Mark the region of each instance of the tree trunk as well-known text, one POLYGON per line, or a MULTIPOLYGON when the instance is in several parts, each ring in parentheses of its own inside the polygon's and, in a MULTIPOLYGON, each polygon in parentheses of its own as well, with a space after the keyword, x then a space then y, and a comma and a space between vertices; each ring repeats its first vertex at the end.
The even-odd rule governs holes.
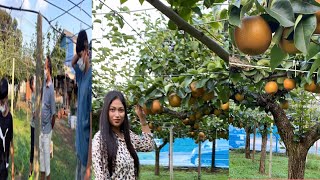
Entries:
POLYGON ((17 84, 17 88, 16 90, 13 84, 14 92, 14 104, 13 105, 14 109, 17 109, 17 105, 18 99, 20 88, 20 83, 17 84))
POLYGON ((160 160, 159 162, 160 156, 160 152, 161 150, 167 143, 168 142, 167 139, 164 139, 163 143, 158 147, 155 145, 155 154, 156 158, 155 161, 155 175, 159 176, 160 174, 160 160))
POLYGON ((289 157, 288 164, 288 179, 304 179, 305 168, 306 158, 308 150, 308 149, 299 144, 300 145, 295 145, 290 147, 288 150, 288 159, 289 157))
POLYGON ((253 149, 252 158, 252 162, 254 162, 254 157, 256 150, 255 151, 256 139, 256 127, 257 129, 256 124, 255 122, 254 126, 254 130, 253 135, 254 133, 253 142, 253 149))
POLYGON ((40 124, 40 115, 41 99, 41 95, 42 77, 43 77, 41 68, 42 69, 43 68, 42 63, 42 15, 38 13, 37 22, 37 51, 36 72, 36 102, 35 107, 36 105, 35 116, 35 128, 34 145, 35 143, 34 150, 34 164, 33 162, 34 168, 34 179, 38 180, 39 176, 39 146, 40 124))
POLYGON ((159 164, 160 150, 161 149, 156 148, 155 151, 156 160, 155 161, 155 175, 159 176, 160 174, 160 172, 159 168, 160 168, 159 164))
POLYGON ((267 137, 266 126, 263 133, 262 131, 262 137, 261 152, 260 160, 259 173, 261 174, 265 174, 265 167, 266 151, 267 141, 267 137))
POLYGON ((211 172, 214 172, 215 170, 215 147, 216 141, 215 143, 216 139, 214 138, 212 142, 212 155, 211 168, 211 172))
POLYGON ((246 133, 246 137, 245 152, 245 158, 250 159, 250 126, 248 126, 245 128, 246 133))
POLYGON ((271 112, 272 114, 280 136, 284 143, 288 153, 288 179, 304 179, 304 175, 306 159, 307 153, 310 147, 320 138, 320 134, 318 130, 320 127, 320 123, 317 123, 311 127, 309 129, 305 134, 304 132, 304 137, 300 137, 299 142, 294 142, 294 133, 295 127, 291 123, 287 117, 286 114, 282 108, 280 108, 279 104, 274 101, 271 96, 267 94, 262 95, 258 96, 257 102, 259 106, 264 107, 266 112, 271 112))

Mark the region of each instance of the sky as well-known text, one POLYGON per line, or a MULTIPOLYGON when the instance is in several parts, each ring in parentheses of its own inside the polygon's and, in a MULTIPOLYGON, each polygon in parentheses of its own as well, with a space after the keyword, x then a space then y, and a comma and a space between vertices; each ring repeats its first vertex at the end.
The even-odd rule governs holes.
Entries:
MULTIPOLYGON (((21 7, 25 9, 31 9, 36 11, 40 11, 42 15, 46 17, 50 21, 58 16, 64 12, 43 0, 0 0, 0 4, 2 5, 14 7, 21 7)), ((13 17, 17 19, 19 28, 22 32, 23 38, 23 42, 26 43, 30 42, 33 34, 36 33, 36 28, 37 14, 32 13, 28 12, 18 11, 12 10, 11 13, 9 9, 5 10, 10 13, 13 17)), ((57 21, 63 30, 64 28, 74 34, 78 33, 82 29, 86 29, 89 27, 83 23, 82 23, 70 15, 66 14, 51 22, 52 25, 55 25, 57 21)), ((92 19, 83 11, 86 11, 91 17, 92 13, 92 0, 85 0, 79 5, 82 9, 76 7, 69 11, 69 13, 77 17, 92 27, 92 19)), ((70 0, 71 2, 67 0, 46 0, 56 5, 65 10, 71 9, 74 5, 70 2, 77 4, 83 0, 70 0)), ((49 29, 51 29, 48 23, 45 19, 42 19, 42 32, 45 36, 49 29)), ((92 35, 92 29, 88 29, 87 34, 90 42, 92 35)), ((51 47, 52 50, 53 43, 51 47)))

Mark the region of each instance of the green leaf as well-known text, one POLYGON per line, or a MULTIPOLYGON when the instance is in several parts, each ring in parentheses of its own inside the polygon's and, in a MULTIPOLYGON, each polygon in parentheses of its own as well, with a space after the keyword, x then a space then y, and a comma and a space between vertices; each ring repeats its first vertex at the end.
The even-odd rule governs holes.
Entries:
POLYGON ((197 83, 196 87, 199 88, 200 88, 204 87, 206 83, 209 79, 208 78, 204 78, 199 81, 197 83))
POLYGON ((315 71, 318 67, 319 69, 320 63, 320 59, 316 59, 313 63, 309 72, 308 73, 308 78, 311 77, 311 76, 315 71))
POLYGON ((126 6, 122 6, 124 7, 119 8, 119 10, 124 12, 128 12, 129 15, 130 13, 129 14, 130 9, 126 6))
POLYGON ((218 85, 217 90, 218 88, 217 95, 218 93, 218 98, 223 102, 227 102, 229 100, 229 96, 230 90, 228 86, 220 85, 218 85))
POLYGON ((273 17, 266 13, 265 14, 261 14, 260 17, 261 17, 268 23, 272 33, 276 32, 276 29, 277 31, 280 25, 278 21, 273 17))
POLYGON ((227 9, 223 9, 220 13, 220 19, 226 19, 228 16, 228 10, 227 9))
POLYGON ((233 0, 232 5, 236 6, 236 7, 240 8, 241 2, 241 0, 233 0))
POLYGON ((169 84, 164 87, 165 91, 165 94, 169 94, 167 93, 172 89, 170 88, 174 85, 170 83, 171 84, 169 84))
POLYGON ((199 7, 196 7, 192 8, 192 11, 199 15, 201 17, 202 17, 202 13, 199 7))
POLYGON ((296 0, 292 0, 291 3, 294 13, 301 14, 313 14, 318 11, 320 11, 320 7, 316 6, 309 2, 305 1, 296 0))
POLYGON ((235 46, 236 46, 235 41, 234 30, 235 32, 235 27, 229 27, 228 29, 231 43, 235 46))
POLYGON ((241 19, 244 17, 245 13, 249 12, 252 8, 254 1, 255 0, 248 0, 246 4, 245 3, 241 9, 240 18, 241 19))
POLYGON ((190 44, 191 49, 194 50, 198 50, 199 44, 199 42, 197 41, 191 41, 190 44))
POLYGON ((122 4, 126 2, 128 0, 120 0, 121 5, 122 4))
POLYGON ((101 20, 100 19, 96 19, 95 18, 94 23, 101 23, 101 20))
POLYGON ((189 8, 181 8, 183 9, 179 9, 178 13, 184 20, 189 21, 189 18, 190 20, 192 10, 189 8))
POLYGON ((261 73, 257 73, 254 77, 254 82, 257 83, 260 81, 262 81, 260 80, 264 77, 261 73))
POLYGON ((204 0, 204 5, 206 8, 210 8, 214 2, 214 0, 204 0))
POLYGON ((188 72, 190 74, 195 75, 199 74, 198 70, 194 69, 189 69, 188 72))
POLYGON ((271 59, 270 63, 272 72, 278 65, 280 65, 283 60, 286 56, 287 54, 282 51, 281 48, 276 45, 275 44, 271 50, 271 59))
POLYGON ((294 25, 294 13, 291 4, 289 0, 277 0, 279 1, 275 1, 272 5, 271 8, 265 8, 268 14, 275 18, 281 25, 285 27, 289 27, 294 25))
POLYGON ((180 87, 177 92, 176 92, 179 97, 181 98, 185 98, 188 94, 189 93, 185 93, 180 87))
POLYGON ((315 30, 317 22, 315 15, 304 15, 304 16, 301 20, 297 25, 295 29, 294 38, 294 43, 297 49, 304 53, 305 54, 307 54, 307 50, 309 46, 311 36, 315 30))
POLYGON ((145 0, 139 0, 140 4, 142 5, 144 1, 145 0))
POLYGON ((265 12, 265 10, 263 6, 262 7, 258 0, 255 0, 255 4, 259 12, 265 12))
POLYGON ((182 84, 184 87, 185 88, 189 88, 189 86, 193 80, 194 79, 193 76, 190 76, 186 77, 182 84))
POLYGON ((308 52, 306 58, 308 60, 309 60, 314 57, 314 56, 320 52, 320 46, 317 44, 313 42, 312 41, 309 45, 308 52))
MULTIPOLYGON (((145 101, 145 97, 140 97, 142 98, 139 98, 138 102, 140 106, 144 106, 145 101)), ((133 98, 132 99, 133 101, 133 98)))
POLYGON ((176 30, 177 29, 177 25, 171 20, 169 20, 168 23, 168 28, 171 30, 176 30))
POLYGON ((317 80, 317 84, 319 84, 320 82, 320 69, 319 67, 317 74, 318 72, 317 80))
POLYGON ((100 2, 99 7, 98 5, 96 9, 102 9, 103 4, 101 3, 100 2))
POLYGON ((180 78, 178 77, 172 77, 172 81, 176 83, 179 82, 180 78))
POLYGON ((230 78, 233 84, 237 84, 242 78, 241 79, 241 74, 239 73, 230 73, 230 78))
POLYGON ((116 17, 118 18, 116 18, 119 24, 121 29, 124 27, 124 23, 122 18, 118 16, 116 17))
POLYGON ((248 71, 243 71, 242 73, 246 76, 252 76, 256 74, 257 72, 257 71, 255 68, 254 70, 248 71))
POLYGON ((272 43, 273 41, 276 45, 277 44, 280 42, 282 35, 283 31, 283 27, 280 26, 276 31, 272 39, 272 43))
POLYGON ((232 5, 229 11, 229 23, 232 25, 240 27, 241 22, 240 20, 240 16, 241 8, 239 8, 235 6, 232 5))
POLYGON ((268 59, 262 59, 258 61, 257 64, 259 66, 270 66, 270 60, 268 59))

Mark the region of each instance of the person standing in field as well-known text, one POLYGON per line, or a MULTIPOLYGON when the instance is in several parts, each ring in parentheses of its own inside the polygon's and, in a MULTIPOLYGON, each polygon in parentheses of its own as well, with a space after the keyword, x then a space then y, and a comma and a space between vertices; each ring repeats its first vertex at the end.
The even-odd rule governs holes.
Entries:
POLYGON ((13 134, 13 119, 11 114, 9 110, 10 109, 8 105, 8 82, 6 78, 2 78, 0 82, 0 178, 1 180, 5 180, 8 178, 9 158, 10 155, 11 159, 11 178, 14 179, 14 155, 13 134))
POLYGON ((54 89, 52 81, 52 67, 51 60, 49 56, 47 56, 44 67, 44 84, 42 93, 41 118, 41 131, 39 140, 40 162, 40 166, 41 178, 42 180, 46 179, 50 180, 50 147, 51 143, 52 131, 53 128, 55 123, 55 119, 56 109, 55 100, 54 89))
POLYGON ((89 44, 86 32, 83 30, 81 30, 78 35, 76 46, 76 54, 72 61, 72 65, 75 71, 76 75, 76 80, 78 88, 77 95, 77 110, 76 143, 77 164, 76 173, 76 180, 90 179, 91 159, 91 120, 92 80, 92 71, 90 63, 90 57, 89 44))

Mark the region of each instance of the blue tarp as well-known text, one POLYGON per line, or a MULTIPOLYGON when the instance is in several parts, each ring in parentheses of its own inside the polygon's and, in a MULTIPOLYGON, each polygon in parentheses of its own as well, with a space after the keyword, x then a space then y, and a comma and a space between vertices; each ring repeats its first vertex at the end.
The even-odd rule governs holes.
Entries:
MULTIPOLYGON (((194 140, 190 138, 176 138, 173 145, 173 165, 177 167, 177 166, 182 167, 197 167, 198 149, 198 144, 195 144, 194 140)), ((229 144, 228 140, 218 139, 216 142, 215 165, 216 167, 227 168, 229 167, 229 144)), ((201 148, 201 167, 207 167, 211 166, 212 148, 212 142, 207 141, 203 142, 201 148)), ((139 160, 140 160, 140 164, 145 165, 155 165, 155 151, 152 152, 138 152, 139 160)), ((160 165, 164 166, 168 166, 169 162, 169 143, 163 147, 160 152, 160 165)), ((159 145, 163 141, 160 139, 156 139, 156 143, 159 145)))

